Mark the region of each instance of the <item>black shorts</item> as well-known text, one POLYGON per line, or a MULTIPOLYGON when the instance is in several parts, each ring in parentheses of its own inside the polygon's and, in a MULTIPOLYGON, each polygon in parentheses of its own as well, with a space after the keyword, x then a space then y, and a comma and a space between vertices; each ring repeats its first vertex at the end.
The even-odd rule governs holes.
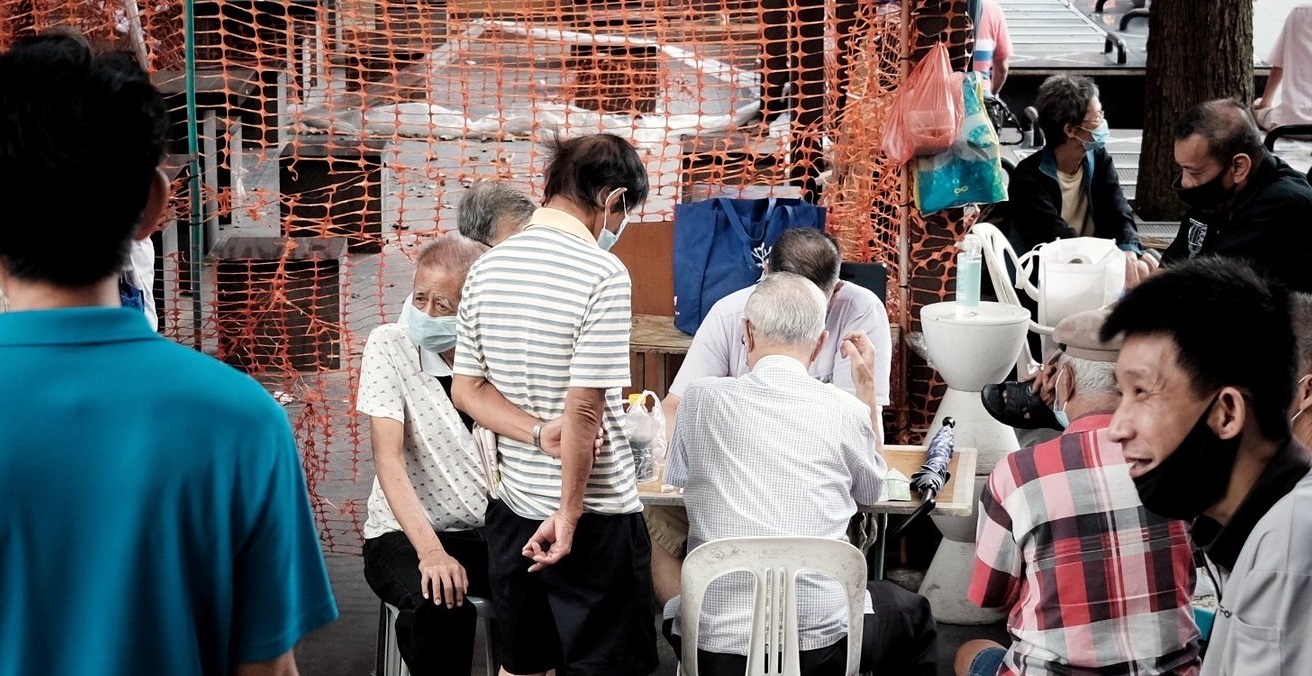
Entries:
POLYGON ((542 522, 518 516, 501 501, 492 500, 487 507, 485 530, 489 548, 489 576, 497 617, 499 658, 504 669, 515 674, 539 673, 556 667, 562 676, 640 676, 651 673, 658 665, 650 569, 650 542, 640 513, 614 516, 585 513, 579 520, 569 555, 555 565, 533 574, 527 572, 532 563, 521 551, 542 522))

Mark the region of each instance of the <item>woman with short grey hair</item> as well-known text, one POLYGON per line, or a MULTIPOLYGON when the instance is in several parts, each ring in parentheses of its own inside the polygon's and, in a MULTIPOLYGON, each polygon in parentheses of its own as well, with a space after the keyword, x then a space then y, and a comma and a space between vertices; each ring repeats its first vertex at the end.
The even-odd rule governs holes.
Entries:
POLYGON ((1009 186, 1013 242, 1026 249, 1061 238, 1096 237, 1115 240, 1120 248, 1137 255, 1143 253, 1133 215, 1120 184, 1113 161, 1105 146, 1109 133, 1097 87, 1089 78, 1058 75, 1049 78, 1041 85, 1036 103, 1039 126, 1048 142, 1042 149, 1021 161, 1013 172, 1009 186))

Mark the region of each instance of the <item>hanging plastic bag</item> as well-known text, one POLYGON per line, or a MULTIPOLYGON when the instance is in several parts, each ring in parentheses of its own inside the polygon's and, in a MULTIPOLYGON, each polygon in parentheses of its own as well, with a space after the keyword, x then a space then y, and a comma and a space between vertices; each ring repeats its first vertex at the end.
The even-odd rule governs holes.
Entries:
POLYGON ((960 94, 962 74, 952 71, 947 45, 939 43, 917 64, 901 87, 894 102, 883 137, 883 150, 889 158, 899 163, 904 163, 919 155, 932 155, 942 152, 952 146, 958 135, 964 115, 960 94))
POLYGON ((661 478, 666 456, 665 421, 659 400, 653 391, 645 391, 640 394, 630 394, 627 410, 622 422, 633 456, 638 483, 645 483, 661 478), (649 397, 652 403, 652 407, 649 412, 646 401, 649 397))
POLYGON ((957 141, 945 151, 931 157, 921 157, 916 160, 914 175, 914 195, 917 208, 926 214, 970 204, 992 204, 1006 200, 1005 174, 1001 162, 1001 150, 997 134, 988 116, 984 103, 982 77, 977 73, 970 73, 964 78, 961 88, 961 97, 966 113, 957 141))

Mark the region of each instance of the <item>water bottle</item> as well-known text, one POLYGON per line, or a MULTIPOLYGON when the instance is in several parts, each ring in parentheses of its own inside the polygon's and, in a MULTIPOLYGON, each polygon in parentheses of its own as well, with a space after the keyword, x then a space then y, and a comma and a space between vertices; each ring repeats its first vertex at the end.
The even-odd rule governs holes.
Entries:
POLYGON ((981 252, 981 244, 977 236, 969 234, 957 245, 960 250, 956 259, 956 290, 955 301, 958 305, 959 311, 968 314, 973 314, 979 305, 982 261, 981 252))
POLYGON ((659 424, 653 416, 648 413, 642 394, 630 394, 628 408, 623 423, 633 457, 637 482, 644 483, 657 479, 657 468, 654 450, 654 442, 659 424))

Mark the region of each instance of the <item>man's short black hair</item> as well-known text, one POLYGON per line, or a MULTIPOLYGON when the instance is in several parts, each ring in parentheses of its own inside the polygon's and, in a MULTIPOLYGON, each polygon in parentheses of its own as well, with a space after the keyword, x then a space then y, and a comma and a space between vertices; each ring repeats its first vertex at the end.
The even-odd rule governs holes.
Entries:
POLYGON ((1207 143, 1209 155, 1224 166, 1228 166, 1235 155, 1246 154, 1256 162, 1265 158, 1266 150, 1258 128, 1246 107, 1232 99, 1217 99, 1195 105, 1177 121, 1174 131, 1175 141, 1182 141, 1196 134, 1202 136, 1207 143))
POLYGON ((69 32, 43 34, 21 42, 0 55, 0 200, 0 260, 10 275, 20 279, 71 288, 87 287, 120 270, 126 261, 127 250, 147 202, 157 166, 163 157, 168 120, 162 98, 133 57, 125 53, 94 55, 85 40, 69 32))
POLYGON ((566 139, 556 138, 548 144, 549 161, 545 174, 544 198, 546 202, 560 195, 580 205, 600 208, 610 191, 624 187, 623 202, 631 209, 644 203, 648 199, 649 185, 646 168, 636 150, 627 141, 611 134, 601 133, 593 135, 566 139))
POLYGON ((1115 306, 1100 331, 1104 341, 1117 336, 1160 335, 1170 337, 1177 347, 1179 364, 1190 378, 1196 395, 1207 396, 1228 385, 1239 389, 1249 397, 1255 417, 1265 438, 1279 441, 1290 436, 1287 411, 1292 400, 1297 360, 1294 334, 1291 326, 1289 293, 1280 283, 1263 278, 1243 261, 1213 257, 1203 257, 1168 268, 1140 283, 1115 306))
POLYGON ((815 284, 823 293, 830 294, 838 280, 841 261, 841 252, 837 241, 824 230, 812 228, 793 228, 782 233, 772 247, 768 260, 771 272, 790 272, 806 278, 815 284))

